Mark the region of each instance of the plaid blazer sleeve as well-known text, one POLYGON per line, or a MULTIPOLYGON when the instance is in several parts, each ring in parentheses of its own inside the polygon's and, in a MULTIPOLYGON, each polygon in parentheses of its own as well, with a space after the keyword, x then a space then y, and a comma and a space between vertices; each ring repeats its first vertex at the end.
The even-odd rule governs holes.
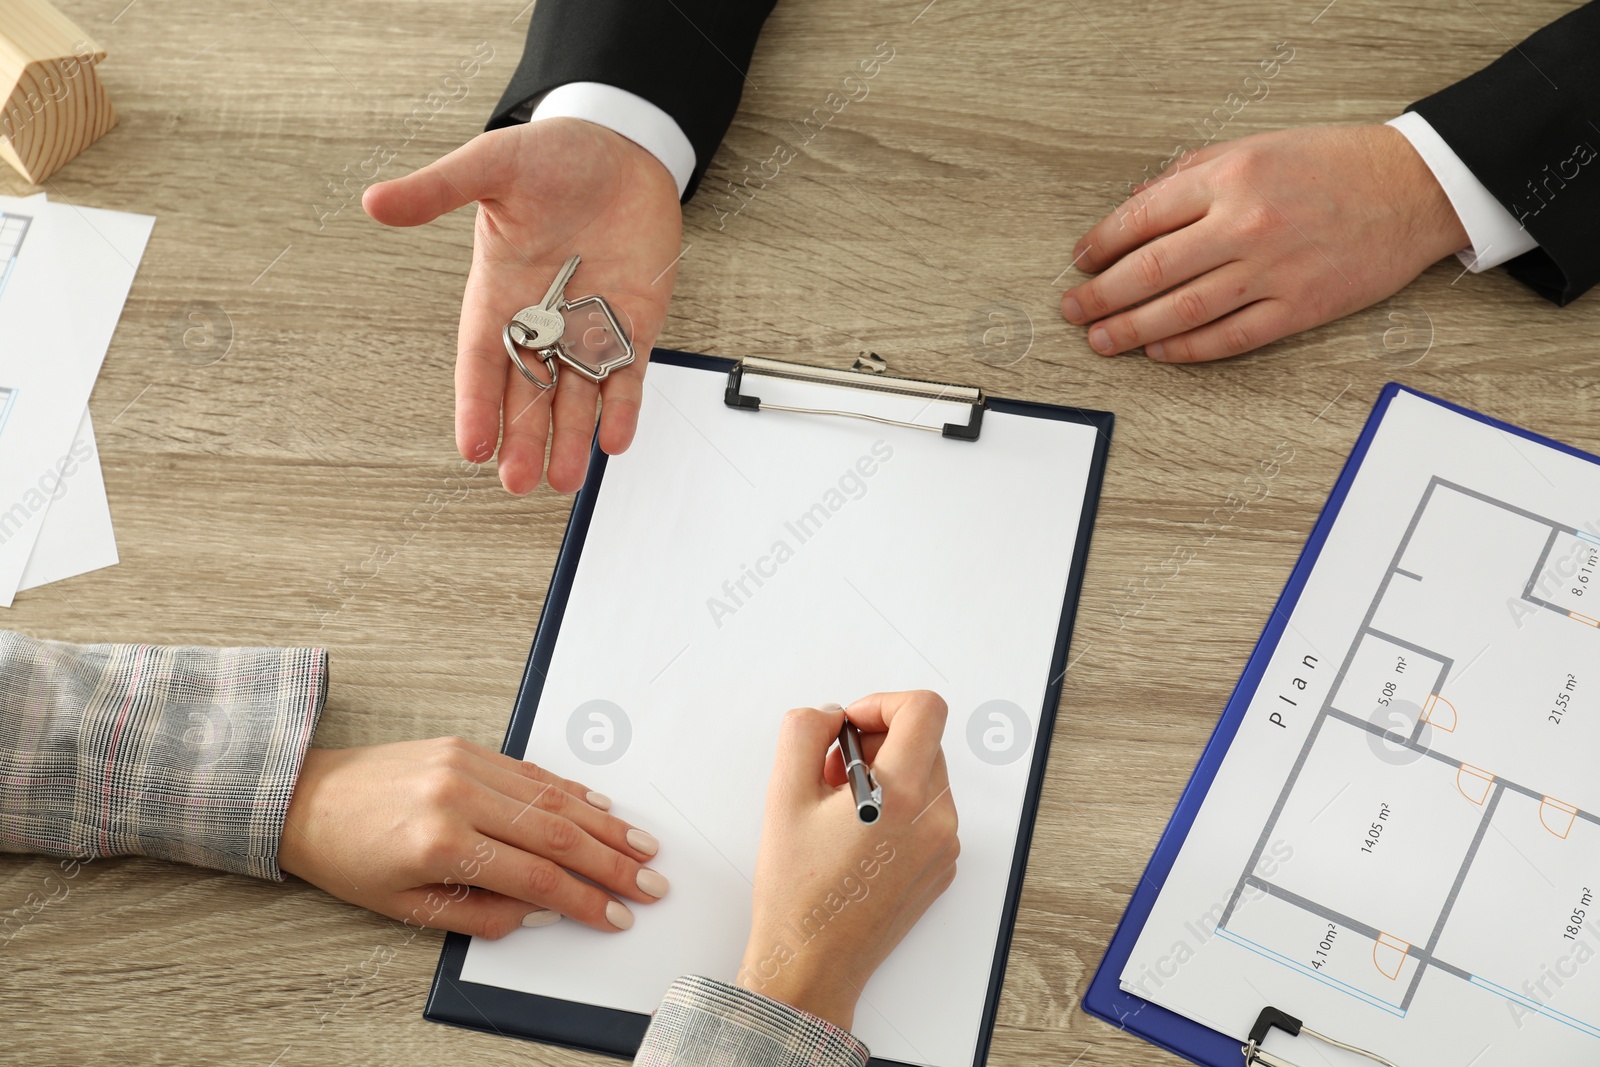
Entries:
POLYGON ((37 853, 86 859, 124 855, 144 855, 276 880, 283 877, 277 866, 279 839, 300 767, 325 701, 328 671, 326 650, 301 648, 197 648, 125 644, 71 645, 0 631, 0 851, 37 853))
POLYGON ((826 1021, 755 992, 700 976, 686 976, 674 982, 653 1018, 633 1063, 635 1067, 866 1067, 869 1050, 850 1033, 826 1021))

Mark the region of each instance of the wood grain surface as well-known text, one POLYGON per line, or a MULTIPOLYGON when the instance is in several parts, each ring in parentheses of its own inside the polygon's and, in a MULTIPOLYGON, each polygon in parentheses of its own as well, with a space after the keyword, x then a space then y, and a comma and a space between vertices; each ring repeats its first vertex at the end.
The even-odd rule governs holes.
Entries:
MULTIPOLYGON (((994 394, 1110 409, 1119 417, 991 1059, 993 1064, 1168 1065, 1178 1061, 1082 1013, 1078 1001, 1378 389, 1394 378, 1588 449, 1599 449, 1600 300, 1557 310, 1498 271, 1475 276, 1442 262, 1389 302, 1240 359, 1192 368, 1097 357, 1057 312, 1076 238, 1203 121, 1281 41, 1295 50, 1269 91, 1230 120, 1223 137, 1308 123, 1378 121, 1482 66, 1572 2, 1070 0, 783 0, 761 41, 739 116, 686 218, 684 257, 662 345, 723 355, 764 354, 840 366, 870 348, 899 372, 978 383, 994 394), (732 217, 727 183, 742 180, 883 41, 895 54, 869 87, 732 217), (1287 456, 1263 500, 1238 508, 1246 477, 1274 452, 1287 456)), ((110 53, 99 69, 122 121, 44 186, 54 200, 156 214, 159 220, 92 400, 122 564, 22 595, 0 625, 58 639, 329 646, 335 679, 317 745, 344 746, 452 733, 499 744, 571 503, 545 489, 518 500, 453 453, 451 378, 456 320, 472 237, 469 210, 413 231, 385 231, 357 203, 376 148, 393 150, 384 178, 421 165, 477 133, 518 59, 529 11, 521 1, 63 0, 63 9, 110 53), (473 51, 493 52, 464 94, 433 111, 428 98, 473 51)), ((297 883, 275 885, 143 860, 96 861, 0 952, 0 1061, 22 1064, 584 1064, 598 1057, 432 1025, 419 1016, 440 944, 297 883)), ((0 912, 18 906, 56 867, 50 860, 0 857, 0 912)), ((7 172, 0 193, 33 191, 7 172)))

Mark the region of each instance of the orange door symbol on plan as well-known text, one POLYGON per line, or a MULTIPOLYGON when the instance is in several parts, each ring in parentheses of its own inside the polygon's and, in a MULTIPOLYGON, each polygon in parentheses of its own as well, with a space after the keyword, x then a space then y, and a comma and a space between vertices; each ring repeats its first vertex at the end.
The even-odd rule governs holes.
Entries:
POLYGON ((1397 980, 1409 951, 1410 944, 1392 935, 1380 932, 1378 939, 1374 942, 1373 953, 1374 963, 1378 970, 1391 980, 1397 980))
POLYGON ((1458 714, 1453 704, 1438 694, 1432 694, 1426 700, 1421 717, 1423 721, 1444 732, 1454 732, 1458 724, 1458 714))
POLYGON ((1457 777, 1457 784, 1462 794, 1474 804, 1481 805, 1486 802, 1496 777, 1489 772, 1463 763, 1460 766, 1457 777))
POLYGON ((1547 796, 1542 798, 1540 809, 1540 820, 1545 829, 1559 838, 1566 839, 1574 826, 1578 813, 1578 809, 1566 803, 1547 796))

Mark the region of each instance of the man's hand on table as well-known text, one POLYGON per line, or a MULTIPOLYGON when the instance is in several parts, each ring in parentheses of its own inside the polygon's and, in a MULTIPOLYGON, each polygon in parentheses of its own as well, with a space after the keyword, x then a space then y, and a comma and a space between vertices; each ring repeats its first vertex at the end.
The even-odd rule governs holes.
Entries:
POLYGON ((1402 133, 1388 126, 1294 128, 1210 145, 1179 160, 1091 229, 1074 248, 1075 263, 1097 277, 1062 294, 1062 311, 1069 322, 1087 327, 1090 346, 1107 357, 1140 347, 1155 361, 1189 363, 1230 357, 1366 307, 1396 293, 1434 262, 1468 246, 1468 236, 1438 181, 1402 133))
POLYGON ((408 176, 371 186, 362 200, 366 211, 379 222, 396 226, 420 225, 476 200, 479 204, 472 264, 463 299, 456 371, 456 439, 463 458, 483 463, 499 452, 499 476, 507 490, 520 495, 538 487, 542 471, 553 488, 568 493, 583 484, 599 399, 599 443, 608 454, 621 453, 631 444, 642 396, 646 362, 665 319, 681 243, 681 212, 674 178, 651 153, 608 129, 578 119, 552 118, 481 134, 459 149, 408 176), (611 373, 599 386, 566 367, 548 396, 522 377, 506 354, 501 331, 514 313, 541 300, 560 267, 574 253, 583 260, 566 292, 569 297, 601 294, 616 311, 637 353, 635 363, 611 373))

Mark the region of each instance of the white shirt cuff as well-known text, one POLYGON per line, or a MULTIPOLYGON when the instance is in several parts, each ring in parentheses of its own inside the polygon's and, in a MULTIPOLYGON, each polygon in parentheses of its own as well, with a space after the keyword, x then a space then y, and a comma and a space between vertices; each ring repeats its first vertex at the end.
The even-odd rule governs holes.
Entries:
POLYGON ((1462 263, 1474 274, 1492 268, 1538 247, 1538 243, 1517 220, 1474 175, 1431 125, 1419 114, 1409 111, 1386 123, 1400 132, 1420 155, 1440 184, 1468 235, 1472 247, 1456 253, 1462 263))
POLYGON ((511 112, 512 119, 531 121, 555 117, 579 118, 607 128, 631 140, 656 157, 673 177, 681 198, 693 175, 696 159, 694 148, 676 121, 658 106, 631 92, 607 84, 591 82, 575 82, 560 86, 546 93, 531 107, 526 103, 511 112))

